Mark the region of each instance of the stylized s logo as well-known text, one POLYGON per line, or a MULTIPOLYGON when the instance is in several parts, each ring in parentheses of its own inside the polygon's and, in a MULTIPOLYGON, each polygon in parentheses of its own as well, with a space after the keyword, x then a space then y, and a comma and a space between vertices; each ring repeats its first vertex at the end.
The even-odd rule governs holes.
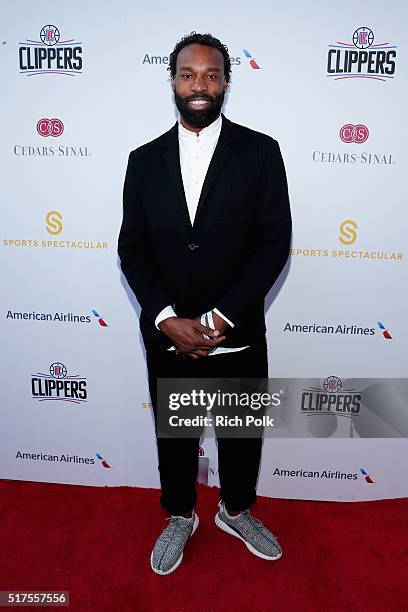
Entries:
POLYGON ((46 222, 47 226, 46 229, 49 234, 56 235, 61 234, 63 226, 62 223, 62 215, 57 211, 49 211, 46 216, 46 222))

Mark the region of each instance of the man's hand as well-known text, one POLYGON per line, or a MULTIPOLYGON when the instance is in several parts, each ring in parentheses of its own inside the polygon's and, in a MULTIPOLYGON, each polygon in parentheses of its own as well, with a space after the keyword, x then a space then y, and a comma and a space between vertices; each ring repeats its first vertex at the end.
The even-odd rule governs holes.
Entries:
POLYGON ((212 311, 213 320, 216 331, 217 330, 222 334, 225 330, 229 326, 226 320, 219 316, 216 312, 212 311))
MULTIPOLYGON (((224 330, 228 327, 228 323, 221 317, 213 311, 212 312, 213 318, 213 322, 215 327, 215 331, 218 331, 225 340, 225 336, 222 336, 224 330)), ((206 357, 209 353, 209 349, 197 349, 189 353, 189 356, 197 358, 200 357, 206 357)), ((200 323, 201 317, 197 317, 194 320, 200 323)), ((214 345, 211 347, 214 348, 214 345)))
MULTIPOLYGON (((226 339, 223 335, 224 330, 228 327, 228 323, 221 317, 212 311, 213 317, 213 321, 215 328, 215 332, 214 329, 210 335, 206 332, 208 336, 212 337, 213 334, 218 331, 223 339, 226 339)), ((194 359, 198 359, 200 357, 208 357, 209 352, 215 347, 214 342, 210 347, 198 348, 193 351, 188 351, 188 356, 194 359)), ((199 323, 201 322, 201 317, 197 317, 193 320, 199 323)), ((180 353, 182 351, 176 350, 176 353, 180 353)), ((211 329, 210 327, 206 329, 211 329)))
POLYGON ((214 330, 200 323, 200 317, 193 319, 174 317, 169 317, 161 322, 159 325, 160 330, 168 336, 176 347, 176 353, 187 354, 194 359, 198 359, 201 356, 206 356, 208 352, 225 340, 225 336, 221 335, 218 329, 214 330), (212 339, 208 340, 203 338, 203 334, 207 335, 212 339))

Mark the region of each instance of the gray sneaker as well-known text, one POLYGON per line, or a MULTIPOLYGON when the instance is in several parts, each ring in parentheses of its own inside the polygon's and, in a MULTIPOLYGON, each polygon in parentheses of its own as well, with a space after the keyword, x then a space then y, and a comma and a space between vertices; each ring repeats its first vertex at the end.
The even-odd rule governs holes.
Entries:
POLYGON ((169 523, 165 530, 160 535, 156 542, 151 555, 151 567, 154 572, 160 575, 166 575, 171 573, 179 566, 182 561, 184 548, 188 540, 194 533, 198 527, 199 521, 197 514, 193 511, 192 518, 188 519, 181 516, 172 516, 168 519, 169 523))
POLYGON ((255 555, 266 560, 278 560, 282 555, 282 550, 275 536, 257 519, 251 516, 250 511, 246 510, 233 517, 229 516, 226 512, 225 506, 223 502, 219 502, 219 510, 215 517, 215 522, 218 527, 224 531, 242 540, 250 551, 255 555))

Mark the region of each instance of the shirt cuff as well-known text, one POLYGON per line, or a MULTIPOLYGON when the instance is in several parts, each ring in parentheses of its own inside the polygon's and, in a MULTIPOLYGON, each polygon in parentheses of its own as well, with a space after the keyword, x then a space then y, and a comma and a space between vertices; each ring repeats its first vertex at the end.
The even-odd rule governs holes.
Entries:
POLYGON ((226 317, 216 308, 211 309, 222 318, 233 328, 235 325, 226 317))
POLYGON ((169 305, 164 308, 158 315, 155 320, 155 327, 160 331, 159 327, 158 326, 161 322, 170 317, 177 317, 177 315, 171 305, 169 305))

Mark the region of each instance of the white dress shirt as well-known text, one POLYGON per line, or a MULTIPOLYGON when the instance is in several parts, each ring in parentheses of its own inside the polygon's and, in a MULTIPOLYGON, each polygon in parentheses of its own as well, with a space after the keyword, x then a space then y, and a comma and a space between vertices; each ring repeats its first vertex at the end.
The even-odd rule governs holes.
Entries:
MULTIPOLYGON (((193 225, 203 184, 221 131, 222 121, 221 114, 217 119, 207 127, 202 129, 199 133, 194 132, 183 127, 179 120, 178 131, 180 165, 184 189, 190 220, 193 225)), ((162 310, 156 318, 155 325, 159 330, 158 324, 167 318, 178 316, 170 304, 162 310)), ((217 347, 209 352, 209 355, 213 355, 244 350, 248 346, 233 348, 217 347)), ((221 317, 233 328, 234 324, 215 307, 213 311, 221 317)), ((174 346, 167 350, 175 350, 174 346)))

